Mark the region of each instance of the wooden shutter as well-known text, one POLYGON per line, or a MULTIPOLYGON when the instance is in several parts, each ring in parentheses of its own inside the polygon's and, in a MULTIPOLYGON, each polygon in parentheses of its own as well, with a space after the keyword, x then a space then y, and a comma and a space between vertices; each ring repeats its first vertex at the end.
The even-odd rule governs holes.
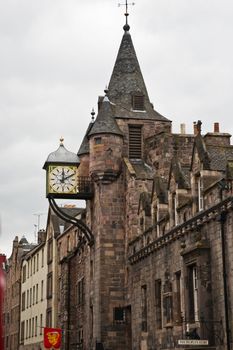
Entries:
POLYGON ((142 137, 141 126, 135 126, 129 125, 129 158, 132 159, 141 159, 142 155, 142 137))

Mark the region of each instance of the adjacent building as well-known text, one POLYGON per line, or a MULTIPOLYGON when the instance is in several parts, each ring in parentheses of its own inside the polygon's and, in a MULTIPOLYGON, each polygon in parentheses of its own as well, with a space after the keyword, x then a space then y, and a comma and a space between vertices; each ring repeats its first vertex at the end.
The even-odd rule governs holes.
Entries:
POLYGON ((12 254, 11 255, 7 262, 6 269, 6 290, 5 292, 3 313, 4 323, 3 331, 4 333, 4 349, 19 350, 20 330, 20 324, 21 284, 21 263, 23 258, 25 254, 33 248, 34 244, 29 244, 25 237, 23 237, 19 240, 17 235, 13 242, 12 254))
POLYGON ((23 256, 21 267, 21 294, 20 317, 20 345, 19 349, 43 349, 43 328, 46 323, 47 299, 47 269, 48 271, 47 259, 46 232, 42 230, 38 232, 38 244, 26 254, 23 256))
POLYGON ((3 305, 4 301, 5 283, 5 271, 6 257, 4 254, 0 254, 0 348, 4 350, 4 346, 3 327, 3 305))

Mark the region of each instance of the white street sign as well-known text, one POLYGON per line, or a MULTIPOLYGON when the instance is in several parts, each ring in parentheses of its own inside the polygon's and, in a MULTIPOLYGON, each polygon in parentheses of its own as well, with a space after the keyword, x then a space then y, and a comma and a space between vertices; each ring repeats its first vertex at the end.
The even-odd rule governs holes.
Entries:
POLYGON ((178 340, 178 345, 208 345, 208 340, 194 339, 182 339, 178 340))

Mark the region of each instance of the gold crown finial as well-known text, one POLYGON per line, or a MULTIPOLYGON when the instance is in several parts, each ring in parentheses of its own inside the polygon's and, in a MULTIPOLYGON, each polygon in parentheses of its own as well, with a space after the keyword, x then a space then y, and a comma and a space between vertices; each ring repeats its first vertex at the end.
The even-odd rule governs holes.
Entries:
POLYGON ((60 145, 63 145, 64 139, 61 135, 60 140, 60 145))

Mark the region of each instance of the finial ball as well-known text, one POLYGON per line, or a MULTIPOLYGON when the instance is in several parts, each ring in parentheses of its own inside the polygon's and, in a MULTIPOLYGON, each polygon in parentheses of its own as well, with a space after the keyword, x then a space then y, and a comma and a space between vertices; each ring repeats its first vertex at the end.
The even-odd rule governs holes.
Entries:
POLYGON ((126 23, 123 27, 124 31, 127 32, 130 30, 130 26, 127 24, 126 23))

